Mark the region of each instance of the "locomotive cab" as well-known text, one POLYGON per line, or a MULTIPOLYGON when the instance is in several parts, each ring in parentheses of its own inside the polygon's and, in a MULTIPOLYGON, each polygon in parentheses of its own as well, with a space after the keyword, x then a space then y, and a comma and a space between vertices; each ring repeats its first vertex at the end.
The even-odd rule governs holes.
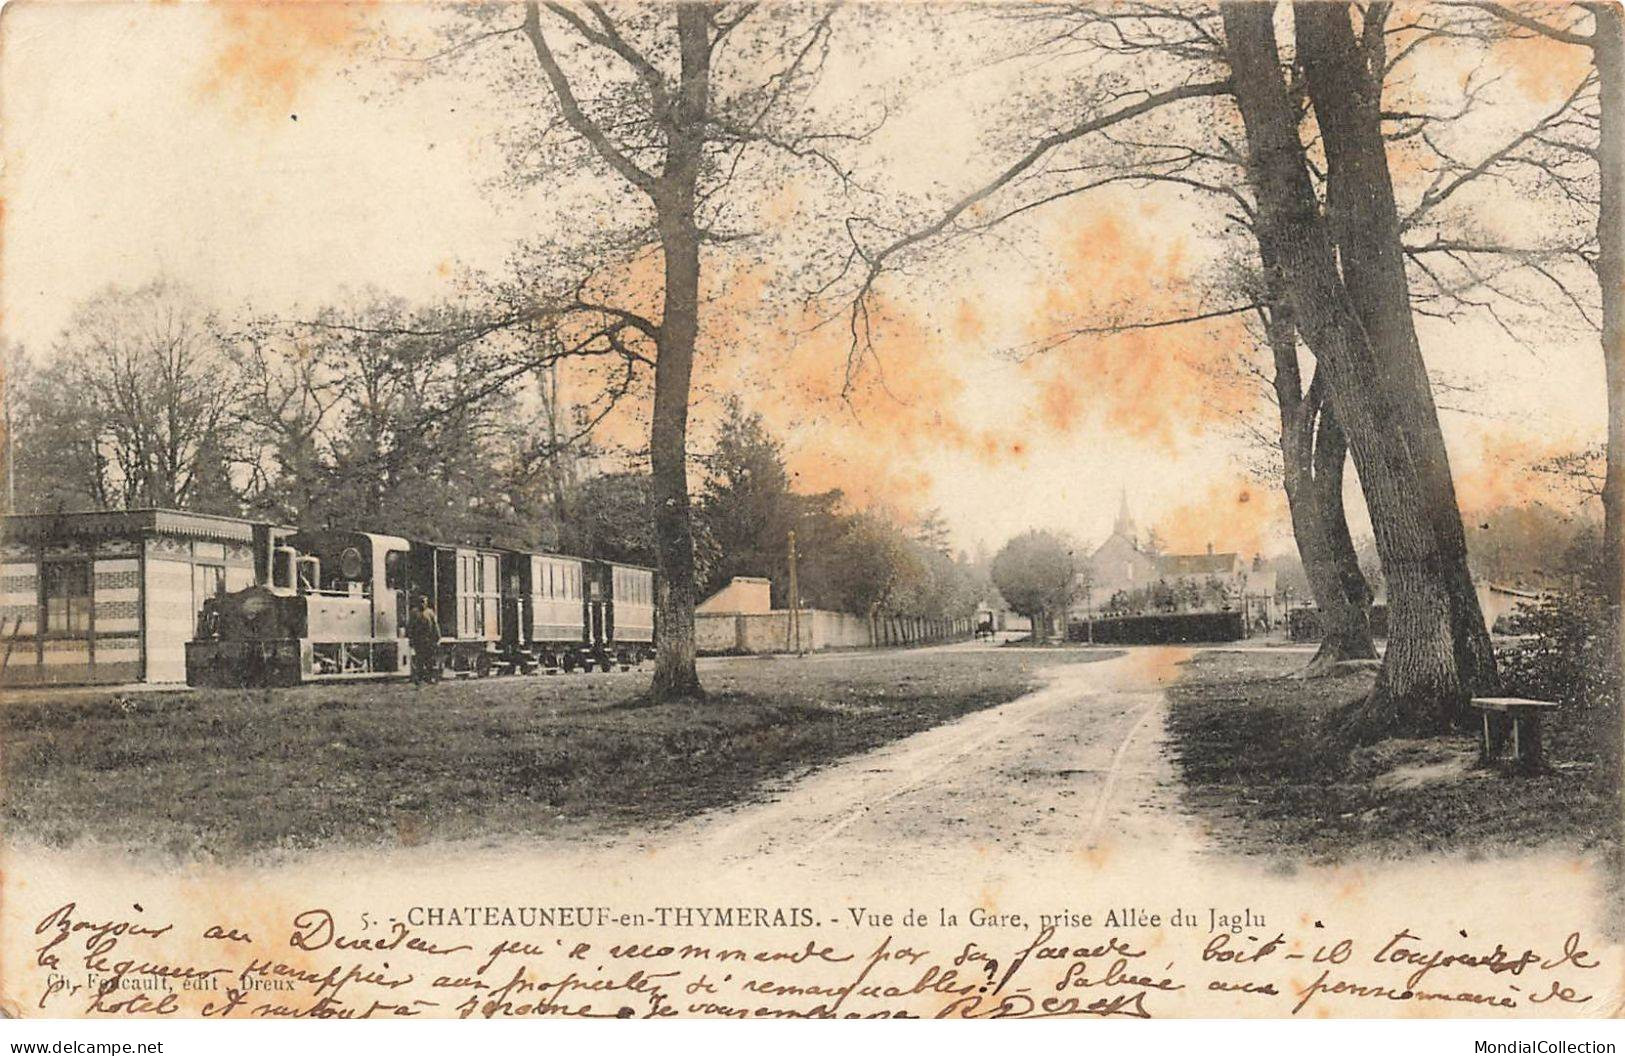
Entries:
POLYGON ((406 603, 404 585, 400 580, 400 556, 409 549, 405 539, 359 532, 288 532, 266 541, 263 584, 216 599, 214 616, 203 635, 187 645, 188 681, 193 684, 291 683, 385 675, 405 670, 407 653, 402 633, 406 603))

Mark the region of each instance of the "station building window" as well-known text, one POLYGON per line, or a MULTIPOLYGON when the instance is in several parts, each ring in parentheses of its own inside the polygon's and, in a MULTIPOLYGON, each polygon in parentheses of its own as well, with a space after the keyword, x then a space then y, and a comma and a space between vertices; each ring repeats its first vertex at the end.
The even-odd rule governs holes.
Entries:
POLYGON ((43 631, 47 634, 86 636, 90 630, 92 603, 92 583, 91 564, 89 560, 50 561, 42 566, 42 589, 44 605, 43 631))

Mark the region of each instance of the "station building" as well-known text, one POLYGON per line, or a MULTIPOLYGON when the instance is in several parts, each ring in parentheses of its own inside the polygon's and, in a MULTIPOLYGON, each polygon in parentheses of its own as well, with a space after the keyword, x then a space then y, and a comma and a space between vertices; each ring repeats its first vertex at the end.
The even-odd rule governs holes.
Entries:
POLYGON ((198 614, 204 601, 220 590, 235 591, 255 583, 256 542, 270 527, 235 518, 160 509, 17 515, 0 518, 0 685, 158 683, 185 681, 185 643, 195 635, 198 614))

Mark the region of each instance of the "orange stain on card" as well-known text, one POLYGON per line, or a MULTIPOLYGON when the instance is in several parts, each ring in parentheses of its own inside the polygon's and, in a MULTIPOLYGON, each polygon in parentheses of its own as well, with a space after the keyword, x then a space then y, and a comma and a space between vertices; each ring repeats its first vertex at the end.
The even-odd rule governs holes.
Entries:
MULTIPOLYGON (((1509 71, 1515 84, 1532 99, 1551 104, 1561 103, 1591 71, 1591 52, 1589 48, 1564 42, 1537 34, 1503 39, 1496 42, 1490 49, 1488 60, 1492 68, 1509 71)), ((1550 12, 1536 12, 1549 24, 1560 11, 1554 10, 1550 12)), ((1589 25, 1580 25, 1579 33, 1589 32, 1589 25)))
POLYGON ((709 275, 712 292, 702 308, 702 345, 697 351, 696 385, 712 395, 738 394, 786 444, 786 459, 795 488, 806 493, 840 488, 852 509, 883 503, 905 516, 921 511, 934 480, 925 463, 942 451, 961 452, 996 463, 1011 456, 1007 437, 967 426, 957 407, 972 394, 960 370, 962 347, 947 331, 916 310, 882 297, 871 302, 868 322, 875 353, 855 356, 849 326, 826 321, 814 308, 776 296, 774 277, 756 265, 709 275))
POLYGON ((1501 508, 1526 506, 1538 503, 1557 505, 1571 504, 1579 495, 1572 480, 1561 474, 1543 470, 1540 465, 1560 456, 1570 454, 1584 446, 1576 440, 1553 439, 1511 429, 1483 435, 1475 450, 1469 447, 1468 457, 1457 461, 1456 484, 1459 504, 1464 514, 1471 516, 1501 508))
POLYGON ((986 325, 980 310, 970 299, 960 299, 954 318, 954 336, 961 342, 972 343, 984 341, 986 332, 986 325))
POLYGON ((1143 229, 1112 214, 1093 217, 1078 225, 1062 252, 1064 273, 1035 294, 1029 333, 1034 354, 1023 364, 1034 390, 1033 413, 1046 428, 1064 435, 1091 418, 1117 433, 1174 447, 1181 436, 1199 431, 1239 411, 1250 397, 1244 383, 1213 371, 1247 336, 1236 316, 1174 325, 1156 325, 1211 311, 1193 291, 1194 277, 1181 238, 1163 245, 1142 236, 1143 229))
POLYGON ((1286 521, 1285 499, 1279 492, 1242 477, 1231 477, 1210 482, 1197 497, 1175 508, 1159 521, 1157 526, 1168 550, 1177 553, 1201 553, 1211 543, 1218 552, 1235 552, 1245 557, 1271 549, 1271 532, 1286 521))
POLYGON ((219 18, 213 60, 199 89, 204 96, 226 100, 248 111, 286 121, 293 114, 303 89, 312 81, 343 64, 370 35, 374 2, 332 2, 328 0, 223 0, 214 6, 219 18))

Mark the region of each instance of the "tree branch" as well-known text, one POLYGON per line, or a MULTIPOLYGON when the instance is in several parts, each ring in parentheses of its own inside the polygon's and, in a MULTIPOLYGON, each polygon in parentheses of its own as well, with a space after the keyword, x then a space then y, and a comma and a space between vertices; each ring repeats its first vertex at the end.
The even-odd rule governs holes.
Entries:
POLYGON ((600 26, 596 30, 566 5, 549 0, 546 5, 549 10, 572 26, 582 37, 618 55, 631 67, 650 92, 653 112, 658 122, 663 120, 668 111, 669 95, 663 75, 647 58, 631 46, 619 32, 614 22, 600 4, 590 2, 585 4, 600 26))
POLYGON ((540 64, 551 85, 567 123, 620 175, 639 189, 652 196, 656 187, 656 178, 643 170, 609 140, 603 129, 581 110, 570 84, 547 43, 540 22, 539 6, 536 0, 528 0, 523 30, 531 42, 540 64))
POLYGON ((1231 81, 1227 79, 1193 83, 1151 94, 1132 104, 1043 137, 1019 159, 982 186, 952 204, 938 219, 923 227, 902 235, 875 253, 866 253, 854 238, 854 247, 868 267, 863 282, 854 295, 849 318, 853 346, 849 356, 846 386, 850 387, 856 360, 860 360, 871 336, 867 298, 890 258, 907 249, 940 235, 965 213, 1035 166, 1055 149, 1104 129, 1153 111, 1163 106, 1189 99, 1223 95, 1231 93, 1231 81))
POLYGON ((1587 47, 1592 47, 1596 44, 1594 35, 1577 33, 1550 25, 1505 5, 1487 0, 1479 0, 1469 5, 1488 12, 1503 20, 1546 37, 1568 44, 1587 47))
POLYGON ((1052 350, 1077 338, 1096 336, 1111 336, 1125 333, 1189 325, 1251 312, 1267 306, 1260 302, 1249 303, 1176 317, 1083 327, 1061 332, 1028 351, 1023 358, 1052 350))

